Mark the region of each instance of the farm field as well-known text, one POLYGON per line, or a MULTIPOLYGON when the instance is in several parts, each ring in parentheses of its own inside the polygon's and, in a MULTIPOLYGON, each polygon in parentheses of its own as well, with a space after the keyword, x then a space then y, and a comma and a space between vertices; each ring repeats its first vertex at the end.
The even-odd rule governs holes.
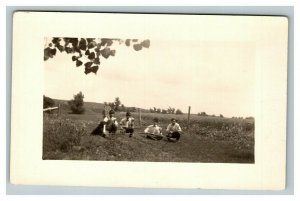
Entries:
MULTIPOLYGON (((84 106, 88 109, 84 115, 69 114, 67 108, 62 107, 60 115, 54 114, 44 114, 43 149, 43 159, 58 160, 91 160, 114 161, 138 161, 161 162, 202 162, 225 163, 254 163, 254 119, 239 119, 191 115, 190 124, 187 124, 187 115, 142 113, 142 121, 139 122, 138 113, 132 113, 132 116, 136 119, 134 136, 130 139, 127 134, 122 134, 119 132, 106 138, 89 135, 101 119, 101 104, 95 104, 89 103, 84 106), (154 117, 159 118, 159 125, 165 130, 172 117, 175 117, 182 128, 183 134, 178 142, 168 142, 165 137, 162 141, 156 141, 146 138, 145 134, 141 134, 146 126, 150 125, 154 117)), ((115 115, 119 121, 125 114, 123 111, 115 115)))

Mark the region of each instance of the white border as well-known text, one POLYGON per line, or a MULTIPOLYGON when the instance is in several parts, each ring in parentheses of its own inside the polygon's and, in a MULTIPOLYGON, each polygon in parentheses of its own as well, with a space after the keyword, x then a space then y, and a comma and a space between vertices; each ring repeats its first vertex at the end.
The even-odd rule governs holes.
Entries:
POLYGON ((285 123, 287 52, 287 31, 288 23, 287 18, 281 17, 220 16, 172 15, 121 14, 69 13, 60 13, 17 12, 14 15, 13 40, 12 100, 11 145, 11 182, 16 184, 86 186, 121 187, 178 188, 232 189, 257 190, 283 190, 285 186, 285 123), (42 135, 42 112, 43 78, 43 69, 43 53, 42 49, 45 36, 91 37, 99 37, 130 38, 149 38, 153 40, 183 40, 252 42, 256 44, 255 79, 256 86, 255 137, 255 164, 184 163, 115 162, 93 161, 46 161, 41 159, 42 135), (71 22, 75 22, 80 29, 74 29, 71 22), (90 19, 98 23, 85 23, 90 19), (161 32, 166 26, 168 30, 161 32))
MULTIPOLYGON (((200 6, 207 5, 211 6, 215 5, 217 6, 221 5, 234 6, 240 5, 241 6, 251 5, 258 6, 267 6, 282 5, 280 6, 297 5, 298 1, 289 0, 275 1, 259 0, 237 1, 229 3, 221 0, 215 1, 209 0, 211 1, 200 1, 202 2, 197 4, 200 6)), ((1 18, 0 24, 4 31, 5 29, 5 6, 19 5, 34 6, 38 5, 43 6, 55 5, 56 6, 70 5, 68 0, 59 0, 54 3, 52 0, 43 1, 27 1, 24 4, 24 1, 8 0, 0 1, 0 8, 1 18)), ((201 197, 207 200, 233 200, 238 199, 251 200, 255 199, 260 200, 276 199, 285 200, 299 200, 299 184, 297 175, 297 171, 295 174, 295 193, 298 195, 292 196, 281 196, 274 198, 274 196, 259 195, 255 196, 215 196, 211 197, 203 196, 201 197)), ((4 182, 6 177, 4 171, 0 171, 0 180, 2 181, 0 184, 0 199, 3 200, 51 200, 62 197, 59 196, 52 197, 44 196, 23 196, 13 197, 5 195, 5 184, 4 182)), ((86 199, 94 200, 99 199, 97 196, 64 196, 65 199, 79 200, 86 199)), ((120 6, 121 4, 112 3, 112 1, 108 1, 108 3, 103 3, 99 4, 91 3, 93 1, 85 1, 85 6, 92 6, 111 5, 120 6)), ((6 50, 4 46, 2 46, 0 54, 0 59, 2 66, 5 66, 6 56, 6 50)), ((2 144, 1 149, 2 158, 5 158, 5 145, 6 147, 5 135, 0 135, 2 144)), ((299 87, 299 68, 295 68, 295 88, 299 87)), ((184 196, 186 197, 172 197, 172 200, 181 199, 188 199, 195 200, 199 198, 197 196, 192 198, 184 196)), ((7 107, 5 103, 5 99, 0 99, 1 105, 1 111, 5 111, 7 107)), ((296 103, 295 110, 295 123, 299 118, 299 109, 296 103)), ((2 45, 6 42, 5 37, 6 32, 2 31, 0 33, 2 45)), ((1 94, 5 93, 6 89, 3 79, 1 79, 4 83, 0 85, 1 94)), ((299 7, 295 6, 295 19, 299 19, 299 7)), ((1 112, 1 122, 5 125, 6 119, 4 112, 1 112)), ((299 159, 295 156, 295 170, 299 169, 299 159)), ((195 1, 181 1, 181 4, 190 5, 195 1)), ((299 40, 295 39, 295 50, 299 49, 299 40)), ((296 92, 295 97, 295 103, 299 102, 299 93, 296 92)), ((295 35, 299 35, 299 26, 295 26, 295 35)), ((5 72, 4 68, 0 68, 0 75, 4 76, 6 72, 5 72)), ((172 1, 172 3, 167 4, 170 6, 176 5, 178 1, 172 1)), ((295 58, 295 66, 299 66, 299 59, 295 58)), ((6 132, 5 126, 1 127, 2 134, 6 132)), ((295 136, 295 145, 299 141, 299 137, 295 136)), ((137 199, 133 197, 127 198, 122 197, 122 200, 131 199, 137 199)), ((295 147, 295 153, 299 153, 299 147, 295 147)), ((299 125, 296 124, 295 131, 299 131, 299 125)), ((149 197, 144 196, 143 199, 149 200, 149 197)), ((111 200, 114 198, 104 197, 107 199, 111 200)), ((155 5, 162 5, 162 3, 158 3, 155 5)), ((146 1, 137 1, 140 2, 146 3, 146 1)), ((124 0, 124 4, 128 2, 124 0)), ((2 166, 4 169, 4 162, 2 166)))

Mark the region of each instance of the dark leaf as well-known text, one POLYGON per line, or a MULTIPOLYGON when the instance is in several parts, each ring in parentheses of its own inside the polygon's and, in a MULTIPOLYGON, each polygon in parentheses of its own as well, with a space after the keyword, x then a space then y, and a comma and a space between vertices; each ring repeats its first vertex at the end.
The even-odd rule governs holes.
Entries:
POLYGON ((93 41, 89 43, 88 46, 89 49, 93 48, 98 44, 94 41, 93 41))
POLYGON ((53 56, 56 55, 56 48, 52 49, 50 51, 53 56))
POLYGON ((95 66, 91 67, 85 67, 85 74, 88 74, 92 72, 96 74, 99 68, 98 66, 95 66))
POLYGON ((115 56, 116 50, 111 50, 110 53, 111 56, 115 56))
POLYGON ((97 43, 97 48, 100 49, 101 49, 101 45, 102 47, 101 43, 97 43))
POLYGON ((99 68, 98 66, 93 66, 92 68, 91 66, 91 71, 96 74, 99 68))
POLYGON ((79 49, 83 50, 84 51, 85 51, 87 47, 87 43, 85 39, 83 38, 82 37, 79 43, 79 49))
POLYGON ((82 61, 78 60, 76 62, 76 67, 78 67, 82 65, 84 63, 82 61))
POLYGON ((67 47, 65 47, 65 51, 69 54, 69 53, 73 53, 73 48, 67 47))
POLYGON ((142 45, 140 44, 134 44, 133 46, 134 50, 138 51, 142 49, 142 45))
POLYGON ((93 50, 97 53, 101 52, 100 51, 100 47, 99 49, 98 47, 93 50))
POLYGON ((45 61, 49 59, 50 57, 50 55, 53 57, 51 54, 51 49, 51 48, 48 47, 44 49, 44 59, 45 61))
POLYGON ((92 72, 92 68, 90 67, 85 67, 85 74, 90 74, 88 73, 92 72))
POLYGON ((130 39, 126 39, 125 44, 126 46, 130 46, 130 39))
POLYGON ((113 40, 112 39, 104 38, 102 39, 101 40, 100 46, 101 45, 102 46, 106 46, 104 45, 108 46, 111 46, 113 44, 113 40))
POLYGON ((104 49, 100 51, 102 56, 107 59, 111 54, 110 52, 110 48, 104 48, 104 49))
POLYGON ((138 42, 138 39, 132 39, 132 42, 138 42))
POLYGON ((95 53, 93 52, 92 51, 88 57, 88 59, 90 59, 91 60, 95 58, 95 53))
POLYGON ((70 40, 70 44, 71 42, 74 48, 77 47, 78 47, 78 38, 71 38, 70 40))
POLYGON ((88 74, 91 72, 92 72, 92 71, 91 67, 85 67, 85 72, 83 73, 88 74))
POLYGON ((87 42, 90 43, 96 39, 94 38, 87 38, 87 42))
POLYGON ((63 52, 65 50, 64 46, 60 45, 57 46, 57 47, 60 52, 63 52))
POLYGON ((64 46, 66 47, 70 42, 70 38, 63 38, 64 42, 65 42, 64 46))
POLYGON ((94 60, 94 64, 98 64, 99 66, 100 62, 100 58, 98 57, 94 60))
POLYGON ((77 59, 77 57, 76 56, 72 56, 72 61, 76 61, 77 59))
POLYGON ((107 45, 107 46, 111 46, 113 44, 113 40, 109 39, 108 38, 107 45))
POLYGON ((145 40, 141 42, 141 45, 146 48, 149 48, 150 46, 150 40, 145 40))
POLYGON ((55 37, 52 39, 52 43, 56 45, 54 46, 58 46, 61 40, 60 38, 55 37))
POLYGON ((44 49, 44 61, 48 60, 50 57, 50 50, 52 49, 48 47, 44 49))
POLYGON ((87 62, 84 64, 86 68, 88 68, 92 66, 93 62, 87 62))
POLYGON ((90 53, 90 51, 88 50, 86 50, 85 55, 89 55, 90 53))
POLYGON ((79 47, 77 46, 75 47, 74 48, 74 52, 81 53, 81 51, 79 47))

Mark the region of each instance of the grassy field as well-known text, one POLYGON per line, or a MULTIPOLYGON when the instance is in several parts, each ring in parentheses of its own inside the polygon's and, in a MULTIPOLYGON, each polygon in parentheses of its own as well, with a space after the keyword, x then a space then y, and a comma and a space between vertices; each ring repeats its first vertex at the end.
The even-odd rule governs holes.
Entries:
MULTIPOLYGON (((135 135, 130 139, 127 134, 117 133, 106 138, 89 135, 101 119, 101 109, 98 105, 90 103, 86 105, 87 111, 82 115, 70 114, 62 101, 62 110, 60 115, 52 114, 44 114, 43 149, 43 159, 63 160, 106 160, 129 161, 176 162, 202 162, 235 163, 254 163, 254 119, 238 119, 214 117, 204 117, 195 115, 191 115, 190 124, 188 125, 186 114, 180 115, 143 113, 141 122, 138 121, 138 113, 132 114, 136 121, 135 135), (147 125, 150 125, 154 117, 159 118, 159 125, 165 130, 172 117, 177 119, 183 130, 182 138, 177 142, 168 142, 165 138, 160 141, 155 141, 148 139, 141 133, 147 125)), ((125 112, 115 113, 118 120, 125 116, 125 112)))

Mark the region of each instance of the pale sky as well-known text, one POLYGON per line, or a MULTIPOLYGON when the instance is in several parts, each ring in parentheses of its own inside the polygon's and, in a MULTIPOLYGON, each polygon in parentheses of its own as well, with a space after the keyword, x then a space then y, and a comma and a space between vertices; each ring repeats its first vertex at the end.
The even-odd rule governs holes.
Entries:
POLYGON ((116 55, 107 59, 101 58, 101 64, 97 74, 84 74, 84 66, 76 67, 69 54, 58 52, 55 57, 44 62, 45 74, 45 95, 52 98, 68 100, 72 99, 74 94, 82 91, 85 97, 84 101, 99 102, 112 102, 117 96, 125 106, 133 106, 147 109, 154 107, 166 109, 170 106, 180 109, 186 113, 190 104, 192 113, 204 112, 217 115, 222 114, 227 117, 236 116, 254 116, 255 92, 255 44, 243 42, 228 42, 216 41, 212 42, 190 41, 156 41, 150 39, 150 47, 135 52, 132 47, 128 47, 124 45, 116 45, 116 55))

